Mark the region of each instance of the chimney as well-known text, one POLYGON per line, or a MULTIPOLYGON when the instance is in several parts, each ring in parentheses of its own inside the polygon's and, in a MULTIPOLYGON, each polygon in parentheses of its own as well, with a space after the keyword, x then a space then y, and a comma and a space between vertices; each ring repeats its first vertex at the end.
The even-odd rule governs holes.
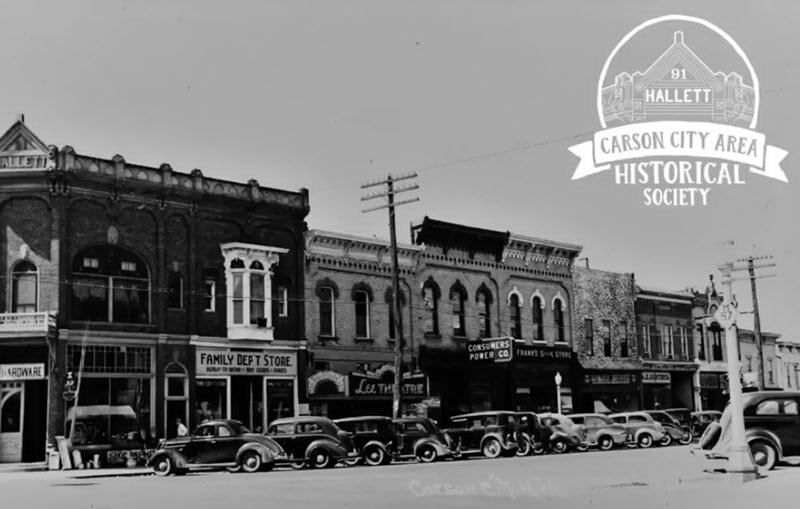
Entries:
POLYGON ((674 34, 674 44, 682 44, 684 43, 683 32, 681 31, 675 31, 674 34))
POLYGON ((24 124, 25 122, 25 117, 22 113, 18 115, 18 122, 24 124))

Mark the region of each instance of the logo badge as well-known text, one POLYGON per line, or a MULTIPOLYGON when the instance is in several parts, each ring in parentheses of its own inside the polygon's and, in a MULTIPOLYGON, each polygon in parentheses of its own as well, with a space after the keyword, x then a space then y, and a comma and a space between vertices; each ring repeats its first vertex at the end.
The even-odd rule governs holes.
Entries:
POLYGON ((746 54, 728 34, 706 20, 680 15, 670 15, 646 21, 627 34, 616 46, 606 61, 599 78, 597 94, 597 112, 602 129, 594 134, 593 139, 568 148, 580 160, 571 180, 607 172, 612 173, 616 185, 642 185, 644 202, 646 206, 708 206, 712 187, 744 185, 751 174, 784 182, 789 182, 780 164, 788 152, 767 143, 765 135, 756 131, 760 101, 758 78, 746 54))

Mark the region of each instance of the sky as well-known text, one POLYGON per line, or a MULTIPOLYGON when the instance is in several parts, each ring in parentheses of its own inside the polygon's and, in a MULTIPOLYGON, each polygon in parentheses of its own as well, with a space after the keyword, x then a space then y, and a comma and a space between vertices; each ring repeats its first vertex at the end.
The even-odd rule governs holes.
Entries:
MULTIPOLYGON (((798 157, 800 153, 800 56, 800 1, 755 2, 738 0, 650 2, 635 0, 574 1, 376 0, 197 1, 78 1, 9 2, 0 9, 2 61, 0 124, 12 125, 19 113, 46 144, 72 145, 78 153, 110 158, 119 153, 129 162, 157 166, 166 161, 178 172, 200 168, 207 176, 245 182, 253 177, 266 187, 310 190, 309 227, 386 238, 389 230, 385 211, 363 215, 360 185, 392 174, 418 173, 419 201, 398 209, 399 241, 408 242, 410 223, 428 217, 578 244, 592 268, 634 273, 642 286, 672 289, 703 288, 722 262, 751 254, 772 256, 776 267, 758 271, 772 277, 757 281, 762 328, 799 340, 800 238, 795 220, 800 216, 798 157), (645 207, 639 186, 616 186, 609 175, 570 180, 578 159, 567 150, 600 129, 596 106, 597 82, 604 62, 622 36, 647 19, 680 13, 707 19, 730 34, 747 53, 761 83, 761 105, 757 130, 789 154, 782 164, 788 183, 748 175, 747 185, 713 189, 709 206, 689 208, 645 207)), ((736 281, 733 287, 742 310, 752 309, 747 281, 736 281)), ((750 326, 750 315, 743 315, 742 326, 750 326)))

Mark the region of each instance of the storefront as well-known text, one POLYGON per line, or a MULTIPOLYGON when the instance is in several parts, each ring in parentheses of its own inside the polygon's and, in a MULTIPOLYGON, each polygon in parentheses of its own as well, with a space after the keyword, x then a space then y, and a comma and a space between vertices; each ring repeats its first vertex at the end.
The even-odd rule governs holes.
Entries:
POLYGON ((688 363, 646 362, 642 374, 642 405, 644 409, 673 408, 687 408, 691 410, 695 409, 694 396, 694 377, 696 373, 697 365, 688 363))
POLYGON ((714 410, 723 411, 729 398, 728 387, 728 374, 725 372, 699 372, 700 392, 700 401, 702 410, 714 410))
POLYGON ((640 400, 642 376, 640 372, 628 371, 596 370, 588 370, 583 374, 582 400, 581 409, 585 411, 605 413, 612 412, 636 411, 642 409, 640 400))
POLYGON ((26 363, 0 364, 0 463, 9 463, 39 461, 44 459, 47 419, 47 377, 44 363, 26 363))
POLYGON ((193 415, 191 421, 193 426, 212 419, 229 418, 241 421, 246 427, 257 432, 265 430, 270 422, 279 418, 298 415, 298 351, 289 349, 245 350, 198 348, 196 354, 193 415))
MULTIPOLYGON (((362 369, 343 374, 333 371, 319 371, 310 375, 307 386, 311 411, 312 415, 323 415, 332 419, 363 415, 392 415, 392 409, 394 385, 394 367, 390 364, 383 364, 373 371, 362 369)), ((429 395, 428 378, 424 373, 413 373, 405 372, 401 380, 401 414, 406 415, 419 413, 418 408, 429 395)))

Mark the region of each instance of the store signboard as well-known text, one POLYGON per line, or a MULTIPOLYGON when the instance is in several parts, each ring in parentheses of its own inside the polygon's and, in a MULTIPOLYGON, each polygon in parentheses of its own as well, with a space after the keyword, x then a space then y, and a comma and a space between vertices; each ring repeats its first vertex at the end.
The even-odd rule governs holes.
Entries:
POLYGON ((511 361, 513 353, 513 339, 509 338, 498 338, 494 339, 488 339, 468 342, 467 346, 468 358, 469 361, 482 361, 505 362, 511 361))
POLYGON ((26 363, 22 364, 0 364, 0 380, 5 381, 36 380, 45 378, 45 372, 44 363, 26 363))
POLYGON ((636 384, 637 378, 635 374, 604 373, 602 374, 588 374, 584 375, 584 383, 588 385, 625 385, 636 384))
POLYGON ((642 372, 642 383, 647 384, 671 384, 671 374, 667 372, 642 372))
POLYGON ((196 376, 259 375, 297 376, 297 352, 293 350, 241 351, 232 351, 216 349, 198 349, 196 353, 196 376))

